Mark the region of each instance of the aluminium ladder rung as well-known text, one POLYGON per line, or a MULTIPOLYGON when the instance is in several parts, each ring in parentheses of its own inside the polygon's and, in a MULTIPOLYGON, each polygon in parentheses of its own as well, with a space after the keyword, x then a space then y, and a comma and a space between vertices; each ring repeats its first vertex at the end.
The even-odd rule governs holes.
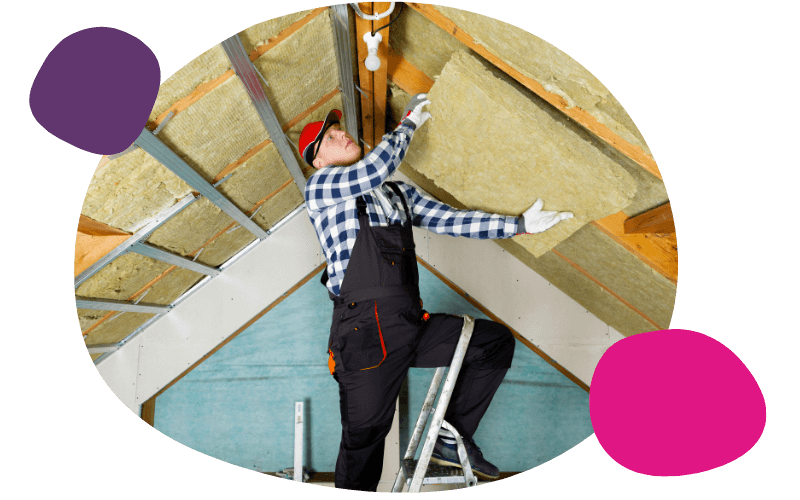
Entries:
MULTIPOLYGON (((445 484, 464 483, 465 479, 462 469, 450 466, 445 466, 433 463, 429 463, 422 485, 435 484, 445 484)), ((418 461, 414 459, 404 459, 402 464, 405 472, 407 485, 411 485, 418 461)))

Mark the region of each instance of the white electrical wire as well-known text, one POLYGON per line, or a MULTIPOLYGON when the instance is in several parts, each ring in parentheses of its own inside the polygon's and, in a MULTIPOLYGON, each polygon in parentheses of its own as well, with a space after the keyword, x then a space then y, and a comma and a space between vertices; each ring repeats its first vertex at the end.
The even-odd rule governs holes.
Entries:
POLYGON ((391 2, 388 10, 383 13, 379 14, 368 15, 363 13, 360 9, 357 3, 352 3, 350 4, 353 9, 357 15, 363 19, 368 20, 378 20, 388 16, 392 13, 395 6, 395 2, 391 2))

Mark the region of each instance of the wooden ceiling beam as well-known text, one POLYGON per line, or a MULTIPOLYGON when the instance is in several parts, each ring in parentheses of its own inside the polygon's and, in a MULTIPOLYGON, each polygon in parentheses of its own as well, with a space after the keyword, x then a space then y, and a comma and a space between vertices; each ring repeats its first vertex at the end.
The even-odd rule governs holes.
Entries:
POLYGON ((677 284, 678 270, 678 262, 677 241, 675 233, 669 234, 625 234, 624 223, 628 218, 622 211, 591 223, 593 225, 674 284, 677 284))
POLYGON ((79 219, 78 232, 88 235, 97 236, 124 236, 126 237, 132 235, 130 233, 95 220, 82 214, 81 214, 79 219))
POLYGON ((399 87, 404 91, 412 95, 429 92, 435 81, 389 47, 388 54, 388 77, 390 81, 399 87))
POLYGON ((74 278, 119 245, 129 238, 131 234, 90 218, 81 213, 76 237, 74 267, 74 278))
POLYGON ((624 234, 630 234, 653 233, 662 234, 675 233, 674 221, 670 203, 667 203, 630 219, 626 220, 624 224, 624 234))

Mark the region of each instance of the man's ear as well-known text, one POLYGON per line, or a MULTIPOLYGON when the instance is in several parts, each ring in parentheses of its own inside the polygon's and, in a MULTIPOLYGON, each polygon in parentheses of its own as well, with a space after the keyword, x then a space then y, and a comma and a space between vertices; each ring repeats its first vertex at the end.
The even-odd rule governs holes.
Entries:
POLYGON ((321 158, 318 157, 313 160, 312 165, 314 167, 317 169, 323 168, 325 166, 324 162, 325 161, 321 158))

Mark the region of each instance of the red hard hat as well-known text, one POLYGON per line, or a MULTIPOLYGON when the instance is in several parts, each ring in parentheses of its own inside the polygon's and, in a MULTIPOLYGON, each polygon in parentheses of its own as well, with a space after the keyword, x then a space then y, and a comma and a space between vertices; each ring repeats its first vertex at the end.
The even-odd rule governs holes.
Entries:
POLYGON ((298 144, 301 155, 308 165, 312 165, 316 155, 315 152, 317 145, 324 135, 325 132, 332 124, 339 123, 342 115, 341 111, 334 109, 329 112, 324 121, 313 122, 306 125, 302 130, 298 144))

